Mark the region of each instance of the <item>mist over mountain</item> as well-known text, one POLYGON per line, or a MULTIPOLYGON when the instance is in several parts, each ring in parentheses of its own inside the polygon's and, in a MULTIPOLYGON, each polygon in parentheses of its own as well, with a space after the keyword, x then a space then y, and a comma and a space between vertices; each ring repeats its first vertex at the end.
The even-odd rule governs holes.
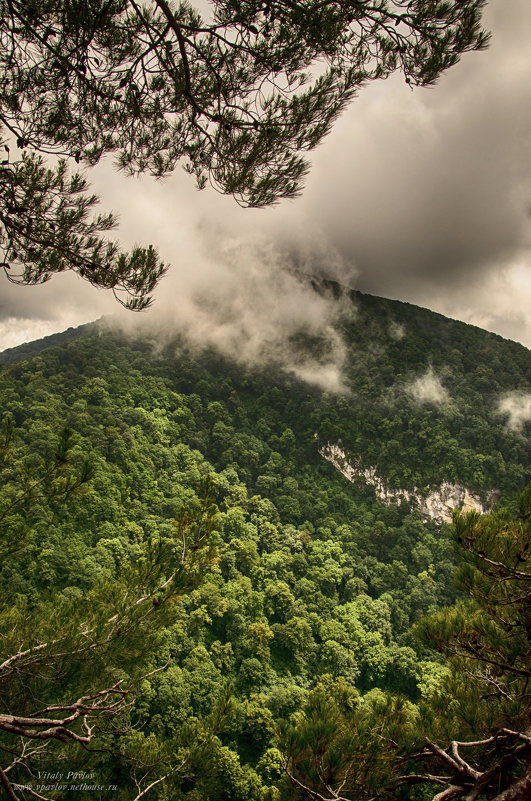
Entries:
MULTIPOLYGON (((294 744, 308 755, 316 742, 312 721, 327 720, 326 754, 349 725, 358 733, 360 709, 384 721, 384 709, 402 709, 410 737, 442 736, 449 727, 459 740, 470 734, 457 706, 446 703, 450 670, 440 653, 417 635, 420 621, 463 598, 454 582, 457 560, 444 523, 453 505, 510 507, 531 476, 531 352, 519 344, 412 305, 361 294, 333 282, 292 276, 289 301, 297 284, 298 306, 276 310, 265 305, 259 322, 227 294, 218 310, 208 297, 197 298, 208 336, 200 347, 199 328, 188 331, 187 318, 125 329, 119 320, 106 319, 0 353, 0 392, 4 422, 0 517, 8 544, 0 564, 0 580, 14 607, 0 617, 5 644, 20 653, 47 640, 49 627, 62 627, 75 642, 77 614, 83 638, 97 630, 94 608, 102 608, 102 641, 86 651, 83 664, 64 665, 65 685, 37 674, 21 689, 6 676, 7 697, 29 716, 39 692, 51 706, 60 704, 65 693, 99 692, 102 680, 138 682, 121 729, 103 729, 104 749, 92 751, 58 742, 35 756, 39 770, 52 772, 58 758, 117 788, 113 798, 128 801, 146 790, 157 801, 253 801, 298 799, 285 767, 290 762, 309 783, 313 774, 294 744), (126 597, 134 607, 148 598, 149 615, 128 628, 110 624, 127 610, 126 597), (167 598, 168 571, 175 562, 183 575, 177 598, 167 598), (146 589, 156 571, 162 571, 157 591, 146 589), (267 321, 263 338, 250 336, 267 321), (78 474, 86 477, 86 488, 75 486, 78 474)), ((490 712, 477 700, 475 738, 486 733, 490 712)), ((369 768, 368 786, 380 779, 381 761, 369 768)), ((16 744, 11 734, 0 733, 0 746, 12 750, 16 744)), ((345 798, 366 797, 348 784, 345 798)), ((411 799, 407 787, 394 798, 411 799)), ((68 786, 63 799, 78 797, 68 786)), ((24 778, 17 762, 13 776, 24 778)))
POLYGON ((118 344, 152 354, 154 371, 174 368, 177 377, 185 364, 188 379, 174 377, 175 389, 196 393, 203 369, 209 374, 209 399, 218 401, 227 396, 214 386, 226 384, 232 374, 239 382, 260 380, 304 398, 311 408, 310 418, 316 422, 300 436, 343 442, 351 456, 375 467, 386 480, 424 486, 449 479, 459 480, 480 489, 501 485, 514 486, 514 476, 507 478, 508 463, 525 465, 531 382, 531 354, 524 346, 483 330, 412 305, 368 295, 345 288, 335 281, 282 272, 282 281, 289 281, 288 307, 272 308, 276 293, 264 294, 261 317, 255 314, 261 303, 255 298, 248 318, 242 299, 222 294, 217 307, 205 294, 195 300, 195 326, 185 314, 180 320, 162 314, 156 322, 110 317, 0 353, 0 363, 16 362, 51 346, 78 342, 83 349, 86 337, 96 337, 110 359, 118 344), (416 483, 407 462, 415 463, 416 483), (293 302, 295 287, 299 302, 293 302), (197 319, 198 308, 204 318, 197 319))

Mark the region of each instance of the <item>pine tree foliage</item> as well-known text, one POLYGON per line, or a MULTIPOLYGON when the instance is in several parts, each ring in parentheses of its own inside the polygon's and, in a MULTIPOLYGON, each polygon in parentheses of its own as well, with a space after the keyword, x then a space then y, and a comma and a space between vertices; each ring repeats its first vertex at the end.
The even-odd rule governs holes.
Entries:
POLYGON ((440 788, 433 795, 433 801, 489 799, 500 801, 525 801, 531 795, 531 698, 528 684, 531 677, 530 609, 531 591, 531 485, 521 495, 516 509, 501 508, 487 515, 455 513, 453 535, 463 561, 458 576, 460 586, 469 600, 418 625, 419 634, 448 658, 451 673, 423 712, 426 737, 423 748, 413 756, 414 773, 401 778, 400 783, 432 783, 440 788))
POLYGON ((72 270, 96 287, 110 288, 121 303, 131 310, 142 310, 150 304, 151 293, 166 268, 159 260, 156 251, 151 247, 145 248, 135 247, 130 254, 121 252, 116 244, 106 238, 107 232, 115 226, 116 221, 112 214, 88 216, 98 200, 95 195, 87 193, 87 181, 78 173, 69 174, 65 159, 61 159, 55 167, 48 167, 41 155, 25 150, 13 164, 9 158, 9 148, 5 144, 6 159, 0 169, 0 256, 4 273, 11 282, 28 285, 44 283, 54 274, 72 270))
POLYGON ((437 640, 433 632, 429 635, 440 648, 444 645, 446 652, 477 664, 474 676, 501 694, 504 698, 516 701, 526 697, 526 685, 531 676, 531 621, 530 617, 531 581, 531 486, 520 496, 516 519, 506 508, 484 516, 475 513, 454 516, 454 536, 464 560, 459 576, 460 586, 471 599, 472 615, 457 613, 455 621, 449 620, 441 633, 445 639, 437 640))
POLYGON ((463 559, 458 581, 470 600, 439 616, 437 620, 423 623, 424 636, 439 650, 450 658, 453 674, 446 691, 445 709, 449 698, 454 698, 460 706, 455 716, 446 714, 446 728, 453 719, 466 736, 453 738, 449 746, 442 747, 428 738, 424 756, 449 772, 440 782, 445 788, 437 798, 494 798, 498 801, 525 801, 531 794, 531 696, 529 690, 531 675, 531 484, 520 496, 517 510, 499 509, 488 515, 456 514, 454 518, 454 537, 463 559))
POLYGON ((180 161, 201 187, 209 183, 218 191, 233 195, 241 205, 264 206, 298 194, 309 165, 302 154, 318 145, 337 117, 364 83, 400 71, 409 85, 430 85, 466 51, 485 47, 488 37, 480 23, 484 0, 348 0, 297 2, 293 0, 214 1, 202 14, 191 3, 162 0, 77 0, 70 2, 0 0, 0 122, 6 156, 1 167, 0 243, 6 275, 26 283, 39 283, 60 270, 72 269, 94 284, 125 291, 127 306, 142 309, 163 269, 152 249, 137 249, 129 256, 122 254, 104 238, 113 218, 103 215, 90 222, 86 216, 95 201, 78 175, 68 178, 64 163, 49 172, 37 154, 52 154, 91 166, 110 152, 125 172, 166 176, 180 161), (9 161, 7 136, 22 154, 9 161))
POLYGON ((316 689, 310 693, 307 705, 289 726, 281 729, 282 767, 293 788, 294 797, 314 801, 371 801, 388 797, 388 788, 395 783, 398 772, 395 759, 398 748, 397 741, 403 746, 410 736, 413 729, 412 707, 402 698, 388 696, 381 692, 373 693, 373 699, 360 699, 355 691, 344 682, 325 675, 321 679, 316 689))

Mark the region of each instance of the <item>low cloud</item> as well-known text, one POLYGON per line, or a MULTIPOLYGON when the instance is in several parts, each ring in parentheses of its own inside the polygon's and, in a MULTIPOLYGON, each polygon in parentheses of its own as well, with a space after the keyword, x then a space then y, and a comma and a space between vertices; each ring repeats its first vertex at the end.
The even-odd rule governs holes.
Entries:
POLYGON ((449 402, 450 396, 448 392, 442 384, 438 376, 434 373, 433 368, 430 367, 423 376, 416 379, 407 387, 407 391, 417 402, 425 405, 430 404, 438 406, 449 402))
POLYGON ((527 291, 518 293, 518 287, 531 282, 531 243, 529 130, 531 125, 531 53, 526 39, 531 21, 531 4, 526 0, 491 0, 485 10, 485 25, 493 31, 492 41, 487 51, 466 54, 460 63, 444 74, 436 86, 411 91, 399 76, 369 85, 337 123, 324 146, 316 150, 306 192, 284 223, 289 237, 298 215, 300 227, 310 228, 317 219, 324 232, 359 269, 358 290, 404 300, 483 326, 531 346, 531 308, 527 291))
POLYGON ((321 389, 334 392, 346 392, 342 379, 345 347, 337 328, 342 316, 355 314, 355 308, 347 297, 336 297, 323 287, 316 289, 307 275, 326 272, 338 257, 334 252, 320 266, 315 263, 315 253, 310 264, 300 259, 295 265, 288 254, 261 237, 247 237, 245 241, 236 237, 219 240, 213 236, 194 255, 194 272, 173 270, 163 281, 156 297, 155 312, 141 318, 122 313, 116 319, 124 331, 135 334, 143 330, 153 335, 160 346, 168 345, 176 336, 195 349, 211 347, 244 365, 274 365, 321 389))
POLYGON ((521 430, 527 422, 531 421, 531 392, 514 391, 505 395, 498 403, 498 413, 507 417, 507 427, 513 430, 521 430))
MULTIPOLYGON (((335 341, 335 306, 304 288, 292 272, 328 275, 362 291, 405 300, 492 330, 531 346, 531 165, 528 133, 531 123, 530 51, 526 39, 531 17, 529 0, 492 0, 485 9, 485 23, 494 32, 491 46, 485 52, 466 54, 460 63, 442 76, 438 86, 410 91, 399 76, 366 87, 320 147, 311 154, 313 165, 303 197, 268 209, 240 209, 231 199, 210 191, 197 193, 189 176, 178 170, 165 180, 128 179, 114 171, 109 159, 89 173, 96 192, 102 195, 102 211, 114 209, 121 217, 117 236, 125 247, 153 242, 173 269, 161 283, 153 310, 143 317, 169 320, 197 344, 214 345, 243 361, 279 358, 301 375, 312 377, 281 338, 306 329, 312 334, 324 328, 329 341, 329 361, 312 361, 319 385, 338 385, 342 346, 335 341)), ((47 287, 13 287, 0 279, 0 348, 115 312, 113 297, 65 276, 56 276, 47 287)))
POLYGON ((391 321, 388 330, 390 338, 395 341, 398 341, 403 339, 406 333, 405 325, 396 321, 391 321))

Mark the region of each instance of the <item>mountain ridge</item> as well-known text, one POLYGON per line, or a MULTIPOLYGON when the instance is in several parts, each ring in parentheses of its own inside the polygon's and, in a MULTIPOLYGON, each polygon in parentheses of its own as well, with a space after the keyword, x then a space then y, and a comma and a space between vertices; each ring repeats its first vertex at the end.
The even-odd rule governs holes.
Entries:
MULTIPOLYGON (((135 331, 133 337, 108 324, 107 318, 0 353, 3 370, 26 359, 64 349, 91 338, 96 349, 131 348, 131 354, 152 351, 156 361, 149 364, 148 371, 177 369, 181 377, 175 383, 178 391, 193 392, 206 381, 212 401, 228 402, 225 392, 213 391, 213 379, 221 385, 235 380, 238 393, 251 405, 257 403, 243 385, 275 386, 301 400, 301 406, 316 423, 304 434, 300 420, 285 421, 304 438, 313 438, 317 430, 320 445, 340 444, 350 461, 375 470, 391 487, 408 489, 438 486, 445 482, 462 484, 472 491, 488 492, 494 487, 522 484, 523 478, 506 478, 507 463, 520 471, 530 447, 524 431, 529 419, 519 408, 531 392, 531 353, 521 344, 417 306, 348 290, 351 305, 336 325, 343 344, 340 368, 346 391, 326 393, 275 363, 260 365, 241 364, 211 347, 203 350, 174 336, 161 345, 155 329, 135 331), (512 404, 507 412, 499 411, 506 397, 512 404), (477 458, 475 449, 487 449, 483 459, 477 458), (506 428, 515 421, 513 430, 506 428)), ((320 366, 332 357, 327 344, 301 331, 290 350, 299 353, 302 364, 320 366)), ((316 291, 331 293, 344 299, 344 290, 338 283, 322 281, 316 291)))
MULTIPOLYGON (((406 309, 410 309, 416 314, 427 315, 426 320, 439 321, 448 321, 455 325, 483 333, 488 337, 503 343, 511 343, 515 346, 531 352, 529 348, 521 343, 471 323, 466 322, 409 302, 366 293, 343 285, 339 282, 331 279, 317 279, 313 276, 308 275, 309 282, 317 292, 332 291, 341 295, 348 295, 352 302, 360 301, 365 304, 373 304, 381 308, 398 311, 398 317, 406 309)), ((22 358, 26 358, 44 349, 73 340, 89 332, 94 327, 104 327, 115 318, 111 315, 104 315, 96 320, 76 326, 71 326, 61 332, 57 332, 38 339, 32 340, 0 351, 0 364, 10 364, 22 358)))

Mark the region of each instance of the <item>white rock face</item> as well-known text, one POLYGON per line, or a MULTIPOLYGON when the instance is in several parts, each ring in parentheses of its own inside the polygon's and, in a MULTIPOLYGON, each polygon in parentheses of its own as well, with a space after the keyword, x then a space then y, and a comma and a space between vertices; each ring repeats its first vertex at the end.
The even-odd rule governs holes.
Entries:
MULTIPOLYGON (((461 485, 451 484, 447 482, 443 483, 439 489, 431 492, 424 497, 417 488, 410 490, 389 488, 373 467, 363 469, 358 465, 349 462, 344 452, 338 445, 328 444, 319 449, 319 453, 326 459, 351 482, 361 478, 367 483, 375 487, 377 497, 385 504, 414 501, 425 518, 441 522, 451 522, 451 514, 453 510, 460 509, 467 511, 475 510, 481 513, 489 512, 491 507, 486 507, 477 496, 461 485)), ((490 497, 495 497, 493 492, 490 497)))

